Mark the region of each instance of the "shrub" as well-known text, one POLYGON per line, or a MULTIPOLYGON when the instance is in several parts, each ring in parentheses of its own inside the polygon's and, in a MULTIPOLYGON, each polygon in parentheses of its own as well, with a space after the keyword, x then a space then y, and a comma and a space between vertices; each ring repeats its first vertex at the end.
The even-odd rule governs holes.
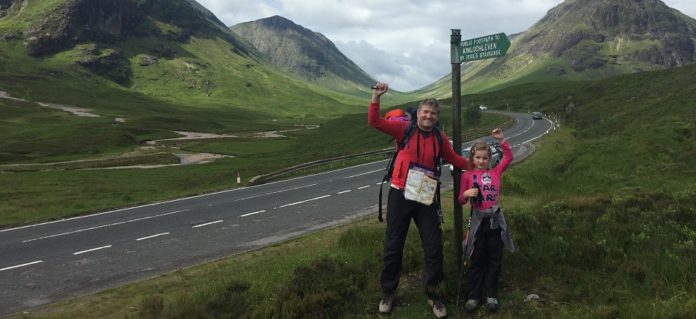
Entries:
POLYGON ((351 307, 351 304, 359 298, 359 294, 363 291, 367 284, 367 277, 364 270, 356 264, 331 259, 324 257, 309 264, 296 267, 290 280, 282 284, 272 300, 268 306, 261 305, 251 317, 258 318, 335 318, 351 307))

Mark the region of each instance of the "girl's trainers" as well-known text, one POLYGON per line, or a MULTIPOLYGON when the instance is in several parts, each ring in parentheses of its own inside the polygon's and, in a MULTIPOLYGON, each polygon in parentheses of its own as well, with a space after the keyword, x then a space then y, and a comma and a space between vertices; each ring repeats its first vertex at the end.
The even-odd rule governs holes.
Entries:
POLYGON ((499 307, 499 303, 497 299, 495 298, 489 298, 491 297, 487 298, 486 307, 489 312, 493 312, 492 313, 497 311, 499 307))
POLYGON ((431 307, 434 314, 436 318, 443 318, 447 317, 447 310, 444 304, 438 299, 432 299, 428 298, 428 303, 431 307))

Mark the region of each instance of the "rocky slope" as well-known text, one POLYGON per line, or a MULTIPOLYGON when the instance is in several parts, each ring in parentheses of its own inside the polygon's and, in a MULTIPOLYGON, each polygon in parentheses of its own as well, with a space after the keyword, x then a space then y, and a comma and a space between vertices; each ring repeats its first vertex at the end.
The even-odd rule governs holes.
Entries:
POLYGON ((309 30, 283 17, 277 16, 267 18, 240 24, 230 27, 233 31, 252 44, 261 54, 275 65, 308 80, 320 83, 325 83, 331 86, 337 83, 339 79, 351 82, 364 88, 375 82, 372 78, 353 62, 340 52, 332 42, 320 33, 309 30))
MULTIPOLYGON (((506 56, 502 58, 466 63, 462 65, 462 80, 464 92, 477 92, 519 83, 567 79, 574 80, 606 78, 614 75, 682 66, 696 62, 696 20, 669 7, 659 0, 567 0, 548 11, 546 15, 530 28, 511 39, 512 44, 506 56)), ((451 81, 449 75, 418 92, 423 95, 448 96, 451 92, 451 81)))
POLYGON ((26 28, 11 28, 3 34, 5 38, 19 38, 23 40, 28 53, 35 56, 55 53, 85 42, 113 43, 130 36, 156 36, 180 42, 188 40, 193 34, 222 36, 238 48, 238 53, 248 53, 249 46, 236 38, 213 14, 192 0, 145 0, 141 1, 131 0, 79 0, 49 1, 44 5, 25 17, 20 15, 20 9, 27 6, 29 0, 0 0, 0 16, 7 20, 15 19, 15 26, 25 24, 26 28), (162 24, 167 24, 168 28, 161 28, 162 24))
POLYGON ((573 71, 599 68, 611 64, 628 64, 640 68, 654 68, 678 66, 690 63, 695 61, 696 21, 669 7, 659 0, 568 0, 552 9, 520 38, 515 53, 536 56, 544 54, 554 58, 564 57, 570 60, 573 71))

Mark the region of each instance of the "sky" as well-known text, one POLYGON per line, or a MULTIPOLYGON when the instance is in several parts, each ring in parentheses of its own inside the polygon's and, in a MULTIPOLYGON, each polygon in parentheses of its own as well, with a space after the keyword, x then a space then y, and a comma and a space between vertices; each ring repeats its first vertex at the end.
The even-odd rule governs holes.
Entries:
MULTIPOLYGON (((461 29, 462 40, 503 32, 509 35, 525 31, 545 15, 548 10, 563 2, 563 0, 401 0, 196 0, 228 26, 278 15, 286 18, 301 26, 324 35, 336 45, 338 49, 376 80, 388 83, 391 88, 401 91, 411 91, 432 83, 451 72, 449 41, 452 29, 461 29)), ((666 4, 692 17, 696 17, 696 0, 662 0, 666 4)))

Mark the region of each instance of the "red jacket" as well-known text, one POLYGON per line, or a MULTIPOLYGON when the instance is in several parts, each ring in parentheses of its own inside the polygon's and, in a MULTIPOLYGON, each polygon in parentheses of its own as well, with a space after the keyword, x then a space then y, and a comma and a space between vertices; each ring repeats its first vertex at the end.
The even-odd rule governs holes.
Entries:
MULTIPOLYGON (((395 161, 393 175, 392 173, 391 184, 399 189, 403 189, 404 187, 410 163, 414 163, 434 169, 436 157, 439 151, 440 145, 440 140, 429 132, 424 132, 419 129, 412 132, 407 144, 399 153, 395 161)), ((368 112, 368 123, 374 128, 395 138, 398 143, 402 141, 407 128, 411 123, 400 121, 388 121, 380 116, 379 103, 371 103, 368 112)), ((444 147, 441 153, 441 156, 456 167, 462 169, 469 169, 469 164, 468 160, 455 153, 445 133, 441 132, 444 147)))

